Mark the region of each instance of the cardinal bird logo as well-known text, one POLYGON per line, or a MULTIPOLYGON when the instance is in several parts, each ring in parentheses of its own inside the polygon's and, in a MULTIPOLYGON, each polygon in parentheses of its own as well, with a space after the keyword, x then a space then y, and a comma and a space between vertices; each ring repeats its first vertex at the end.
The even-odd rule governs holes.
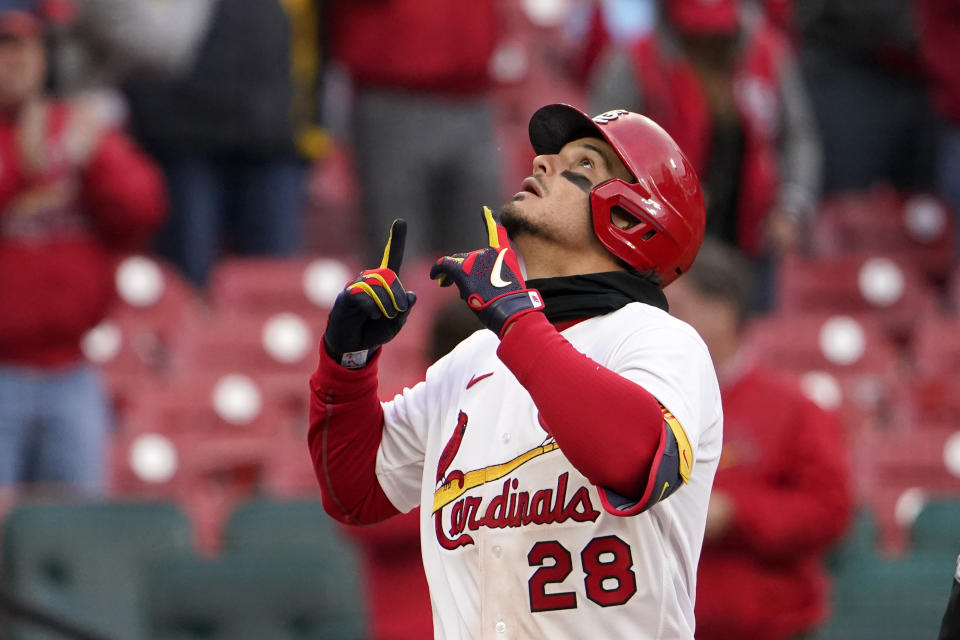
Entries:
POLYGON ((458 452, 468 423, 468 417, 466 413, 461 410, 459 412, 457 424, 450 439, 443 449, 439 460, 436 478, 438 485, 443 481, 444 485, 456 477, 462 481, 463 476, 462 472, 456 471, 451 472, 449 477, 445 477, 446 472, 452 463, 458 452))

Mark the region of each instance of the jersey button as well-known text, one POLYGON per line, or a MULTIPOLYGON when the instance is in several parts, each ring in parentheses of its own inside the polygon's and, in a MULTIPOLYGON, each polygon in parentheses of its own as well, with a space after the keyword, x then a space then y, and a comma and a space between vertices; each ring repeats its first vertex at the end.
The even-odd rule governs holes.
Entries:
POLYGON ((509 432, 502 434, 502 440, 504 444, 510 443, 509 442, 511 438, 511 434, 509 432))
POLYGON ((503 621, 498 621, 495 626, 496 633, 500 634, 504 634, 506 633, 506 629, 507 627, 505 622, 503 621))
POLYGON ((502 550, 501 546, 497 545, 493 547, 492 548, 492 553, 494 557, 499 559, 500 558, 502 554, 502 550))

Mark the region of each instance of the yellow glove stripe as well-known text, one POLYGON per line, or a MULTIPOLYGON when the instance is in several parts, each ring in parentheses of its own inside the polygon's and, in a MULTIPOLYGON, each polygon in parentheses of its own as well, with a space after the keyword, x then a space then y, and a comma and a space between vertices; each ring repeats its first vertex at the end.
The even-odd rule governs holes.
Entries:
MULTIPOLYGON (((375 303, 381 312, 386 318, 390 319, 395 318, 397 314, 390 315, 390 314, 382 303, 379 297, 370 286, 364 282, 359 282, 350 286, 348 290, 352 293, 354 289, 359 289, 372 298, 375 303)), ((393 297, 392 292, 390 294, 391 300, 393 297)), ((386 291, 390 292, 389 287, 386 291)), ((395 300, 393 305, 396 306, 395 300)))
POLYGON ((490 247, 496 248, 500 248, 496 222, 494 219, 491 210, 484 205, 483 210, 484 219, 486 224, 488 235, 488 242, 490 247))
MULTIPOLYGON (((370 273, 364 276, 365 279, 373 279, 379 282, 388 295, 394 307, 398 311, 402 311, 398 305, 392 290, 385 280, 380 274, 374 273, 370 273)), ((402 289, 402 284, 399 283, 399 278, 396 280, 402 289)))
POLYGON ((386 243, 382 258, 380 265, 380 268, 387 268, 389 263, 390 252, 393 238, 393 226, 391 226, 389 235, 387 243, 386 243))

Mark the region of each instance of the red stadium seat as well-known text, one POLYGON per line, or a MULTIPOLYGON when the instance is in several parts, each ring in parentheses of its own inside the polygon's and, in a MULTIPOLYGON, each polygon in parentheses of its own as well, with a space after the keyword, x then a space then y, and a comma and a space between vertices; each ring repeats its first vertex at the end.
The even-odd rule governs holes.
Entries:
POLYGON ((853 451, 854 464, 866 466, 864 492, 879 520, 884 546, 889 551, 902 551, 906 542, 905 535, 925 496, 944 494, 956 494, 960 489, 960 436, 955 426, 938 428, 908 428, 894 434, 874 434, 859 440, 853 451))
POLYGON ((960 374, 960 317, 937 314, 925 314, 917 320, 914 340, 912 347, 912 355, 914 366, 919 373, 925 376, 960 374))
POLYGON ((195 542, 200 551, 215 552, 221 539, 220 532, 226 517, 237 503, 263 491, 269 484, 267 480, 270 470, 277 465, 274 436, 252 435, 227 436, 210 434, 149 431, 142 433, 125 433, 114 438, 110 480, 110 496, 127 498, 155 498, 173 500, 179 503, 189 515, 194 525, 195 542))
POLYGON ((747 327, 744 337, 744 350, 748 357, 755 358, 796 377, 807 394, 823 407, 836 413, 850 434, 877 429, 890 429, 897 413, 892 403, 897 399, 891 392, 898 387, 901 368, 897 351, 877 324, 867 319, 857 320, 850 316, 815 314, 774 315, 755 318, 747 327))
POLYGON ((930 287, 913 266, 899 258, 882 255, 857 254, 826 258, 813 259, 790 256, 783 261, 779 278, 779 294, 782 313, 841 313, 874 320, 894 338, 905 341, 910 339, 917 315, 932 312, 936 305, 935 297, 930 287))
POLYGON ((864 432, 895 429, 902 421, 905 411, 900 405, 900 397, 890 392, 896 383, 886 376, 854 371, 847 371, 814 369, 803 371, 789 372, 807 396, 825 410, 834 413, 848 435, 855 437, 864 432))
POLYGON ((798 372, 815 370, 870 373, 885 377, 896 377, 899 367, 899 360, 896 349, 883 332, 881 326, 870 318, 857 318, 841 314, 811 313, 807 314, 772 315, 756 318, 749 323, 744 336, 745 348, 752 357, 756 357, 778 368, 798 372))
POLYGON ((358 263, 348 264, 333 258, 313 257, 296 259, 254 258, 231 258, 224 260, 216 266, 211 277, 210 292, 212 303, 219 312, 250 312, 263 314, 271 312, 294 311, 311 318, 324 318, 333 300, 347 282, 361 270, 358 263))
POLYGON ((906 381, 900 393, 902 397, 903 419, 919 428, 937 428, 953 425, 960 427, 960 371, 947 374, 925 375, 917 375, 906 381))
MULTIPOLYGON (((256 435, 274 436, 296 430, 295 417, 277 395, 269 393, 262 380, 253 373, 205 373, 176 379, 170 384, 144 389, 131 403, 122 422, 118 426, 121 432, 138 433, 148 431, 158 431, 162 433, 193 433, 217 436, 256 435)), ((306 380, 304 380, 304 394, 306 394, 306 380)))
POLYGON ((116 408, 121 412, 142 384, 157 385, 170 374, 172 341, 186 328, 199 322, 205 310, 197 293, 173 267, 153 257, 136 255, 119 261, 115 274, 117 298, 107 317, 84 337, 82 345, 85 355, 100 367, 112 395, 116 408))
POLYGON ((179 376, 201 372, 253 371, 258 373, 299 374, 306 378, 316 366, 317 345, 325 323, 315 316, 311 318, 292 312, 266 313, 221 312, 211 315, 208 322, 196 325, 182 331, 173 344, 174 367, 179 376))
POLYGON ((954 242, 955 217, 944 202, 927 194, 900 193, 888 187, 881 186, 867 191, 835 195, 825 200, 815 215, 812 229, 813 249, 821 257, 834 257, 851 253, 884 254, 895 255, 936 281, 943 281, 954 267, 956 256, 954 242))

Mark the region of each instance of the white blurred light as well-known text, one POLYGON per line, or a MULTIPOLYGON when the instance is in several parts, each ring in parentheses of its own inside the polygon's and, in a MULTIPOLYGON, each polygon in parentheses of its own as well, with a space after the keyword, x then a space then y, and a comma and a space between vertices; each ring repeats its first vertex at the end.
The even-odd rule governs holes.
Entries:
POLYGON ((842 405, 843 394, 839 384, 834 376, 824 371, 809 371, 802 376, 800 384, 804 394, 821 408, 827 411, 835 411, 842 405))
POLYGON ((124 260, 118 267, 116 273, 116 286, 120 296, 128 304, 135 307, 147 307, 157 302, 161 296, 165 286, 163 273, 158 265, 151 259, 141 256, 133 256, 124 260))
POLYGON ((161 435, 149 433, 137 437, 131 447, 129 455, 129 463, 136 476, 145 482, 160 483, 170 480, 176 472, 178 465, 178 455, 175 447, 169 439, 161 435))
POLYGON ((498 82, 507 84, 517 82, 527 75, 529 68, 529 59, 525 46, 520 42, 512 41, 500 44, 495 50, 490 58, 489 69, 491 77, 498 82))
POLYGON ((819 336, 819 345, 822 353, 827 360, 838 365, 849 365, 855 363, 863 356, 866 341, 864 332, 859 322, 849 316, 836 316, 827 320, 821 328, 819 336))
POLYGON ((314 261, 306 268, 303 278, 303 284, 305 295, 310 302, 320 307, 326 308, 331 306, 336 297, 344 287, 351 279, 351 274, 341 262, 331 259, 319 259, 314 261))
POLYGON ((926 243, 933 243, 942 237, 946 229, 947 223, 947 214, 941 204, 934 198, 928 195, 915 195, 907 201, 904 211, 904 224, 910 236, 919 242, 926 243))
POLYGON ((865 261, 859 270, 858 279, 859 290, 865 299, 874 306, 885 307, 892 305, 901 299, 905 288, 903 272, 891 259, 876 256, 865 261))
POLYGON ((899 526, 905 528, 909 528, 913 523, 924 506, 926 499, 925 493, 919 487, 912 487, 904 491, 898 498, 895 504, 894 511, 895 519, 899 526))
POLYGON ((307 324, 299 315, 292 313, 280 313, 273 316, 265 323, 262 333, 262 344, 269 355, 278 361, 285 363, 297 363, 305 358, 313 344, 313 337, 307 324))
POLYGON ((109 321, 104 321, 84 334, 81 343, 81 349, 87 359, 96 364, 102 364, 113 360, 119 352, 122 341, 122 333, 116 325, 109 321))
POLYGON ((545 28, 549 28, 557 26, 563 22, 568 8, 568 4, 567 0, 523 0, 523 9, 531 23, 537 26, 545 28))
POLYGON ((247 376, 240 374, 229 374, 221 378, 215 386, 212 396, 213 405, 216 412, 221 419, 232 424, 241 425, 251 423, 259 414, 262 407, 262 399, 260 391, 256 384, 247 376))
POLYGON ((943 454, 943 460, 947 469, 952 475, 960 477, 960 430, 948 437, 944 445, 943 454))

